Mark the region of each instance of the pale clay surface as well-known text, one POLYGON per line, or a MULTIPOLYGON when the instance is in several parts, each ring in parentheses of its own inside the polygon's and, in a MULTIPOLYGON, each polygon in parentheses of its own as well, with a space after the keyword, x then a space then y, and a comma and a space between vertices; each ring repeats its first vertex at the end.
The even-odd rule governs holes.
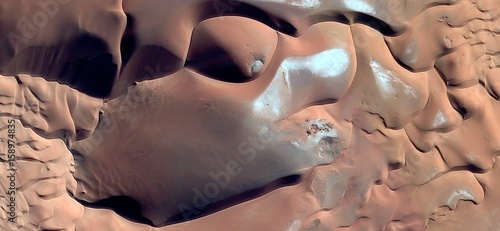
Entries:
POLYGON ((236 2, 188 0, 161 1, 75 0, 5 1, 0 3, 0 230, 151 230, 166 231, 189 230, 254 230, 287 231, 358 230, 500 230, 500 171, 496 164, 500 147, 500 123, 497 115, 500 111, 500 0, 243 0, 236 2), (126 196, 138 202, 145 223, 107 208, 96 208, 92 203, 115 196, 126 196), (10 196, 9 121, 14 121, 15 176, 16 222, 9 222, 10 196), (134 49, 128 50, 119 45, 128 43, 134 49))

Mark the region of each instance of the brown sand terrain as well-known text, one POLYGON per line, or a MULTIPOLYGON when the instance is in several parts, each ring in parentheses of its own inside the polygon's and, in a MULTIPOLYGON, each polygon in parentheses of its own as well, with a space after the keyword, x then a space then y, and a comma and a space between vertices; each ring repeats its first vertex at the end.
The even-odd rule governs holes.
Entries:
POLYGON ((280 231, 365 230, 500 230, 500 185, 494 180, 500 176, 496 161, 500 148, 500 103, 500 0, 251 0, 229 1, 201 0, 126 0, 120 1, 98 0, 1 0, 0 5, 0 225, 0 230, 148 230, 168 231, 189 230, 261 230, 280 231))

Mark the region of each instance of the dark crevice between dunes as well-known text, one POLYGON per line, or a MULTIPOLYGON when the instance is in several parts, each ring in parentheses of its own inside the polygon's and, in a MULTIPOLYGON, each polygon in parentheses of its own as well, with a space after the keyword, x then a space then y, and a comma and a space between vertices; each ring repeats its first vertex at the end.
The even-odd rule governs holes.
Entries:
MULTIPOLYGON (((204 208, 192 208, 194 209, 183 213, 191 215, 187 217, 181 213, 180 213, 169 218, 167 223, 160 225, 161 226, 169 225, 195 219, 206 216, 249 200, 257 198, 279 188, 294 185, 300 183, 303 177, 300 175, 291 175, 273 181, 262 187, 237 194, 217 202, 206 205, 204 208)), ((124 218, 131 221, 148 225, 154 226, 152 222, 141 214, 141 207, 139 203, 133 199, 127 196, 114 196, 92 203, 74 198, 80 203, 86 207, 100 209, 108 209, 113 211, 124 218)))
POLYGON ((153 226, 152 222, 141 214, 141 208, 139 203, 133 199, 129 197, 125 196, 114 196, 92 203, 88 202, 74 198, 80 203, 86 207, 98 209, 109 209, 115 212, 122 217, 128 220, 133 222, 145 224, 153 226))
POLYGON ((105 98, 110 94, 117 71, 118 65, 113 62, 113 57, 105 41, 92 34, 84 33, 73 38, 67 42, 56 46, 35 46, 26 48, 15 55, 11 61, 1 73, 5 75, 15 75, 19 73, 25 73, 34 76, 40 76, 48 80, 54 80, 62 84, 66 84, 90 96, 100 98, 105 98))
POLYGON ((255 189, 243 192, 229 197, 214 203, 209 204, 203 208, 194 208, 190 211, 184 211, 184 214, 180 213, 169 218, 167 223, 162 225, 168 225, 186 221, 196 219, 225 209, 238 204, 257 198, 277 189, 287 186, 295 185, 301 182, 305 175, 291 175, 289 176, 283 177, 273 181, 262 187, 255 189), (186 218, 185 214, 189 214, 190 216, 186 218))
POLYGON ((379 31, 382 35, 387 36, 395 36, 402 32, 400 31, 396 31, 388 24, 380 19, 367 14, 354 12, 343 12, 330 10, 328 11, 322 11, 308 17, 313 25, 314 24, 322 22, 336 22, 349 25, 355 24, 357 23, 365 25, 379 31))
POLYGON ((70 41, 63 50, 64 52, 63 57, 67 57, 68 61, 63 64, 58 76, 61 81, 66 82, 82 92, 94 97, 103 98, 107 97, 110 93, 114 82, 118 67, 117 64, 113 63, 113 57, 108 48, 104 40, 101 39, 90 34, 84 34, 70 41))
POLYGON ((370 27, 380 32, 382 35, 387 36, 396 36, 398 32, 394 31, 387 23, 379 19, 369 15, 360 13, 356 13, 354 19, 354 23, 359 23, 370 27))
POLYGON ((198 22, 211 18, 217 17, 228 16, 240 16, 253 19, 262 23, 277 31, 296 37, 298 32, 296 28, 291 24, 284 19, 270 14, 259 8, 249 4, 241 2, 235 1, 221 0, 216 1, 210 1, 202 2, 194 6, 200 14, 199 15, 198 22))
POLYGON ((120 49, 122 65, 121 67, 120 74, 132 56, 137 47, 137 41, 136 26, 135 19, 130 14, 126 13, 126 27, 120 43, 120 49))
POLYGON ((207 52, 202 56, 187 60, 185 66, 189 68, 192 68, 201 74, 214 79, 226 82, 239 83, 247 82, 253 79, 245 76, 232 60, 231 56, 227 52, 222 49, 214 49, 213 51, 207 52))

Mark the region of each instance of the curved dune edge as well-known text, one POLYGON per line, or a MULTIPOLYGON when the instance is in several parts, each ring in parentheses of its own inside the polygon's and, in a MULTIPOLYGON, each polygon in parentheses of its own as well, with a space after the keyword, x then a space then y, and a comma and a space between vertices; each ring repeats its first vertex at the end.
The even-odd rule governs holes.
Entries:
MULTIPOLYGON (((338 130, 342 150, 331 159, 321 159, 301 171, 302 177, 296 185, 281 187, 258 197, 191 221, 160 227, 135 224, 109 210, 86 208, 73 199, 74 194, 81 199, 106 197, 128 191, 105 186, 92 196, 95 185, 75 181, 75 160, 68 149, 81 146, 103 135, 102 124, 98 125, 100 110, 104 119, 113 113, 127 113, 126 120, 141 121, 146 118, 132 116, 133 110, 140 106, 145 93, 153 103, 172 95, 158 90, 158 86, 168 86, 184 76, 198 84, 207 84, 217 89, 229 88, 204 76, 203 70, 194 71, 180 65, 179 71, 163 70, 157 77, 120 90, 114 99, 107 102, 85 95, 67 86, 28 75, 0 76, 1 138, 8 137, 9 119, 15 120, 16 180, 16 210, 19 215, 16 226, 8 222, 10 178, 0 179, 0 198, 2 204, 0 229, 5 230, 92 230, 98 229, 106 230, 325 230, 334 228, 340 230, 497 230, 498 188, 494 179, 498 176, 496 162, 500 139, 495 115, 498 110, 498 62, 497 15, 495 1, 440 1, 439 5, 417 11, 407 5, 404 9, 412 9, 412 18, 379 16, 401 34, 385 35, 368 26, 357 24, 347 26, 356 70, 342 85, 341 94, 326 97, 337 99, 334 103, 317 105, 314 97, 309 98, 313 103, 289 113, 284 110, 274 114, 267 112, 266 116, 278 118, 283 115, 291 122, 319 117, 326 120, 338 130), (125 105, 129 111, 115 108, 125 105)), ((295 39, 283 32, 277 32, 278 42, 270 42, 276 51, 257 55, 263 57, 279 56, 282 66, 292 56, 279 50, 295 39)), ((6 138, 0 143, 2 149, 0 175, 9 175, 8 142, 6 138)), ((308 33, 329 36, 318 23, 301 30, 296 39, 307 38, 308 33)), ((251 78, 257 73, 264 75, 270 67, 264 62, 261 70, 252 73, 252 62, 237 66, 251 78)), ((181 60, 187 58, 188 43, 185 48, 160 45, 181 60)), ((289 0, 290 7, 303 10, 314 7, 289 0)), ((322 51, 321 45, 336 47, 337 43, 327 41, 308 53, 316 54, 322 51)), ((257 92, 242 96, 240 100, 255 99, 262 95, 257 92)), ((98 144, 83 155, 104 149, 98 144)), ((272 81, 257 79, 253 82, 272 85, 272 81)), ((205 21, 205 30, 218 30, 205 21)), ((299 131, 310 132, 309 122, 299 131)), ((99 173, 100 166, 94 166, 98 170, 84 169, 92 173, 99 173)), ((125 8, 130 7, 139 12, 143 9, 125 4, 125 8)), ((277 3, 254 1, 253 5, 277 3)), ((165 108, 180 101, 165 102, 165 108)), ((213 38, 214 44, 221 44, 220 38, 213 38)), ((255 49, 264 46, 255 42, 255 49)), ((319 119, 316 125, 326 125, 319 119)), ((368 6, 376 1, 365 1, 368 6)), ((142 43, 152 38, 141 38, 142 43)), ((371 14, 365 5, 365 14, 371 14)), ((262 29, 271 29, 259 23, 262 29)), ((231 22, 231 17, 221 17, 231 22)), ((145 214, 155 218, 154 213, 145 214)))

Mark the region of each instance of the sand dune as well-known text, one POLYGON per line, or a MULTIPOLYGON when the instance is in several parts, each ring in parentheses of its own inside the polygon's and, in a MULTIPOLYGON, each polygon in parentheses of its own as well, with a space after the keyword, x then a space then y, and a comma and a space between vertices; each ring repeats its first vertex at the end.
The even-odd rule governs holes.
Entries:
POLYGON ((500 2, 493 0, 330 0, 251 0, 229 1, 198 0, 86 1, 69 0, 11 1, 0 1, 0 195, 0 230, 277 230, 290 231, 343 230, 498 230, 500 199, 496 161, 500 148, 499 97, 500 45, 500 2))

